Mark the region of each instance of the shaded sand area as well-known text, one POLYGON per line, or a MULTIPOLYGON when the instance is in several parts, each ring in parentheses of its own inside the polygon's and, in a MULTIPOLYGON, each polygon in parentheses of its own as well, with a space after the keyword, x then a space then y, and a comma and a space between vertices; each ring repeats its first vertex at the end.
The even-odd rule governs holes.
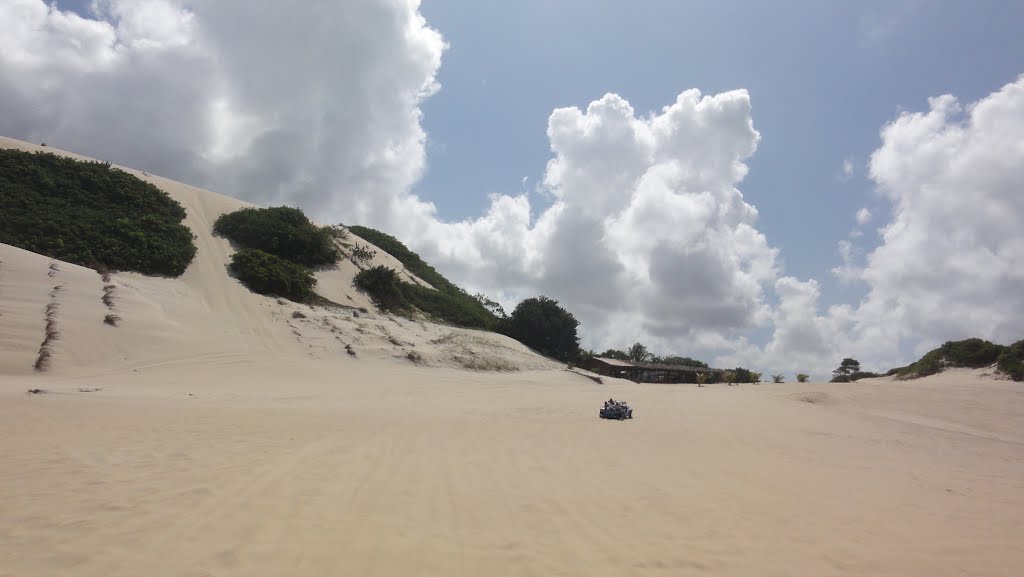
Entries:
POLYGON ((615 383, 600 385, 562 370, 495 374, 365 363, 342 372, 332 362, 304 361, 269 365, 201 363, 46 382, 47 394, 26 395, 26 379, 0 377, 0 449, 5 458, 0 478, 0 575, 166 576, 384 575, 854 575, 1005 576, 1019 574, 1024 563, 1024 394, 1019 385, 960 373, 911 384, 710 386, 704 389, 615 383), (602 399, 624 397, 636 406, 636 420, 624 422, 600 421, 595 415, 602 399))
MULTIPOLYGON (((2 244, 0 253, 0 577, 277 576, 755 576, 1011 576, 1024 574, 1024 386, 971 371, 954 371, 914 382, 864 381, 855 384, 658 386, 607 379, 600 385, 502 336, 380 314, 351 284, 357 268, 350 260, 317 272, 318 290, 339 306, 312 307, 252 294, 226 272, 233 247, 210 230, 218 215, 246 205, 240 201, 129 169, 160 187, 185 207, 199 252, 185 274, 173 280, 120 272, 105 278, 93 271, 2 244), (597 419, 601 402, 611 396, 631 402, 636 419, 624 423, 597 419), (47 371, 32 370, 50 321, 58 332, 47 371), (120 317, 116 327, 103 322, 107 314, 120 317)), ((38 151, 35 145, 0 138, 0 145, 38 151)), ((402 266, 379 251, 374 263, 402 266)))

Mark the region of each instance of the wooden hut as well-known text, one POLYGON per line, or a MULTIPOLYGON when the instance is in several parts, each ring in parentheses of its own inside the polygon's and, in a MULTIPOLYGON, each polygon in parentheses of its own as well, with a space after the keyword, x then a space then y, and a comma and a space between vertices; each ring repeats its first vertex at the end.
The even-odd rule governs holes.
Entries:
POLYGON ((723 381, 724 370, 701 367, 658 363, 625 361, 621 360, 601 357, 591 357, 584 364, 584 368, 590 371, 601 375, 628 379, 640 383, 697 383, 697 373, 702 373, 708 375, 707 383, 723 381))

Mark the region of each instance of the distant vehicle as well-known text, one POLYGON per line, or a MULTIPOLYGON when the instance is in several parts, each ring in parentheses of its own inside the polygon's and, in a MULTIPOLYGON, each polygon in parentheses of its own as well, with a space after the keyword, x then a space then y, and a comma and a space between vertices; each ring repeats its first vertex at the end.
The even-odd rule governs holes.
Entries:
POLYGON ((624 401, 617 401, 610 399, 605 403, 603 408, 598 412, 601 419, 614 419, 619 420, 632 419, 632 408, 624 401))

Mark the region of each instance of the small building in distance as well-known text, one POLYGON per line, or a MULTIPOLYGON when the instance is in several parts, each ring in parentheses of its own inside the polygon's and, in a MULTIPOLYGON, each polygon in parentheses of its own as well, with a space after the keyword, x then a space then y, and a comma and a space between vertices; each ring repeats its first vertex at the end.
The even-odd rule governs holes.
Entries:
POLYGON ((640 383, 697 383, 697 373, 707 374, 707 383, 721 382, 726 371, 721 369, 659 363, 625 361, 602 357, 590 357, 583 364, 583 368, 600 375, 627 379, 640 383))

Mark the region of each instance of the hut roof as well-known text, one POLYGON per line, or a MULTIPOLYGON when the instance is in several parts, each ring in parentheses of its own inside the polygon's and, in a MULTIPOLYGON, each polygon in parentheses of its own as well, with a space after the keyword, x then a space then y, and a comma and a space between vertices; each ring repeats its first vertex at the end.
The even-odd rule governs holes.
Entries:
POLYGON ((716 373, 721 374, 726 370, 720 369, 661 363, 639 362, 634 362, 608 358, 604 357, 594 357, 595 360, 611 366, 626 368, 638 368, 648 370, 673 371, 676 372, 697 372, 716 373))

